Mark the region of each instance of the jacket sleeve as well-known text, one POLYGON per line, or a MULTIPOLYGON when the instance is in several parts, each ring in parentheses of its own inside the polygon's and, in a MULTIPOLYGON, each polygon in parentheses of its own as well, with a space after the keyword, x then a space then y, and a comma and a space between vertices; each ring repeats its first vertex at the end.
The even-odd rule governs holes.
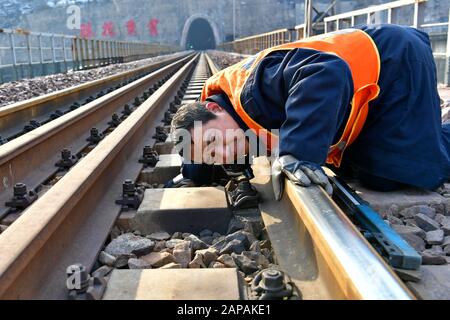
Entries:
POLYGON ((309 55, 305 56, 305 49, 291 53, 289 60, 283 69, 283 81, 286 117, 280 128, 279 156, 290 154, 299 160, 320 165, 325 163, 329 148, 337 137, 339 130, 344 123, 350 110, 350 104, 353 93, 353 83, 350 70, 346 62, 332 54, 309 50, 309 55))

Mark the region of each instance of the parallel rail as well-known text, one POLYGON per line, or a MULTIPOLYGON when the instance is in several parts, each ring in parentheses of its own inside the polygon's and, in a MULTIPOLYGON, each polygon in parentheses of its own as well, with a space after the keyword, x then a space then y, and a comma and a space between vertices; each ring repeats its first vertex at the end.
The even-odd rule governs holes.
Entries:
POLYGON ((78 261, 91 269, 101 248, 121 209, 114 201, 120 197, 123 180, 128 179, 136 179, 142 167, 138 161, 143 147, 153 141, 151 132, 157 125, 166 106, 187 75, 192 69, 199 56, 189 57, 189 61, 172 77, 97 146, 94 151, 88 154, 45 194, 40 198, 9 228, 0 237, 0 245, 2 256, 0 263, 0 298, 5 299, 30 298, 52 298, 62 299, 66 297, 66 291, 64 287, 65 267, 78 261))
POLYGON ((167 58, 167 59, 117 74, 71 87, 24 101, 19 102, 6 106, 0 108, 0 138, 11 140, 24 133, 24 125, 31 120, 36 120, 41 123, 45 123, 50 121, 52 113, 58 110, 62 112, 67 113, 71 111, 70 106, 75 103, 83 104, 86 99, 96 95, 100 92, 119 87, 124 85, 129 81, 135 80, 136 78, 141 77, 172 63, 176 61, 181 57, 188 54, 167 58))
POLYGON ((278 264, 285 270, 300 289, 304 299, 334 299, 405 300, 415 299, 414 297, 393 271, 365 239, 343 212, 321 187, 311 187, 305 188, 297 186, 290 181, 286 181, 285 186, 286 191, 281 201, 275 201, 270 176, 270 164, 265 157, 255 160, 254 168, 256 179, 252 182, 258 190, 262 198, 260 209, 267 231, 278 260, 278 264))
MULTIPOLYGON (((10 212, 9 208, 5 206, 5 202, 12 197, 14 185, 19 182, 26 184, 30 190, 35 190, 59 170, 55 165, 59 158, 61 150, 65 148, 77 155, 90 144, 85 140, 89 137, 89 130, 94 127, 101 132, 105 131, 110 127, 108 123, 113 113, 120 114, 124 105, 129 103, 148 88, 167 77, 189 59, 193 55, 181 58, 162 68, 167 63, 159 64, 160 69, 138 80, 89 103, 14 140, 0 147, 0 174, 2 181, 0 185, 0 219, 10 212)), ((46 103, 48 98, 42 98, 36 106, 41 106, 40 102, 46 103)), ((73 99, 69 92, 63 94, 69 94, 68 98, 73 99)), ((29 108, 34 108, 36 104, 31 104, 29 108)), ((57 93, 53 96, 59 97, 61 95, 57 93)))

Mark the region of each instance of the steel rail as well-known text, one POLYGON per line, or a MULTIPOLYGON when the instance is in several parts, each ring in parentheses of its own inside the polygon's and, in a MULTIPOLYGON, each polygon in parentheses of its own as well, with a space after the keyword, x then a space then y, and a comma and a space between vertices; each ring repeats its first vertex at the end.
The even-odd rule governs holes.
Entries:
POLYGON ((220 70, 208 54, 205 54, 205 57, 207 62, 212 75, 213 75, 219 72, 220 70))
POLYGON ((275 200, 271 178, 271 166, 267 157, 260 157, 255 159, 253 166, 255 178, 252 182, 259 192, 261 197, 260 209, 263 220, 276 257, 277 264, 286 271, 302 293, 303 299, 348 300, 362 299, 377 300, 409 300, 415 298, 404 284, 366 240, 338 206, 321 187, 300 187, 286 179, 285 186, 285 192, 280 202, 275 200))
POLYGON ((188 56, 188 54, 182 54, 175 57, 152 63, 148 65, 116 74, 61 90, 37 97, 5 106, 0 108, 0 136, 4 138, 19 135, 23 131, 24 125, 33 119, 43 120, 49 118, 50 114, 57 110, 65 109, 69 110, 71 104, 86 99, 92 95, 96 95, 99 92, 116 86, 127 80, 137 77, 141 77, 170 64, 184 57, 188 56))
POLYGON ((294 206, 334 275, 344 295, 349 299, 382 300, 411 300, 413 296, 400 279, 396 276, 392 270, 381 258, 342 211, 326 193, 321 187, 302 188, 287 180, 286 185, 287 198, 294 206))
POLYGON ((123 179, 136 179, 142 167, 138 162, 143 146, 152 141, 150 130, 154 129, 170 100, 197 61, 199 56, 195 56, 138 108, 94 149, 74 167, 51 189, 40 198, 21 216, 17 222, 0 235, 0 299, 65 299, 68 291, 65 287, 65 267, 78 261, 91 268, 121 209, 114 201, 121 195, 123 179))
POLYGON ((73 154, 77 154, 86 147, 90 129, 96 127, 102 131, 107 128, 112 114, 119 111, 124 105, 147 90, 153 84, 179 69, 182 65, 191 59, 193 55, 189 55, 140 79, 89 103, 14 140, 6 144, 0 146, 0 204, 0 218, 4 217, 9 210, 5 205, 5 201, 12 197, 14 184, 20 182, 24 183, 33 191, 57 171, 55 164, 58 160, 61 150, 65 148, 71 150, 73 154))

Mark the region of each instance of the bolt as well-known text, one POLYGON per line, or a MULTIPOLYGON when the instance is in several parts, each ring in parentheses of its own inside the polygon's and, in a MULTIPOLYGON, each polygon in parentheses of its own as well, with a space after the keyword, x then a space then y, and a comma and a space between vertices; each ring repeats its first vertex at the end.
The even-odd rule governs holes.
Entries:
POLYGON ((61 152, 61 158, 64 160, 70 160, 71 156, 72 156, 71 151, 67 149, 63 149, 61 152))
POLYGON ((16 183, 13 188, 14 192, 13 190, 14 197, 21 198, 22 198, 27 195, 27 186, 23 183, 16 183))
POLYGON ((126 195, 133 196, 136 191, 136 188, 134 182, 131 180, 125 180, 123 184, 123 194, 126 195))
POLYGON ((80 104, 76 102, 74 103, 70 106, 70 110, 73 110, 71 111, 78 109, 80 106, 80 104))
POLYGON ((27 132, 29 132, 39 127, 40 127, 40 123, 38 121, 34 120, 30 120, 29 124, 24 127, 24 131, 27 132))
POLYGON ((94 127, 95 128, 91 128, 90 133, 90 137, 86 140, 92 143, 96 143, 100 142, 103 138, 103 134, 100 133, 98 129, 94 127))
POLYGON ((154 152, 152 147, 150 146, 145 146, 143 150, 143 155, 145 156, 149 156, 153 154, 154 152))
POLYGON ((129 115, 133 112, 132 111, 129 105, 127 103, 124 107, 124 110, 122 112, 123 114, 128 116, 129 115))
POLYGON ((143 149, 143 156, 140 160, 139 158, 139 163, 142 163, 146 165, 154 167, 158 161, 159 159, 158 153, 150 146, 145 146, 143 149))
POLYGON ((260 287, 269 292, 277 292, 282 290, 285 289, 284 277, 283 273, 278 270, 273 269, 269 269, 262 272, 261 277, 260 287))
POLYGON ((51 114, 50 118, 53 120, 58 118, 62 116, 63 115, 65 114, 62 111, 58 110, 55 111, 55 112, 51 114))
POLYGON ((116 113, 115 112, 112 116, 112 120, 109 122, 107 123, 110 125, 114 127, 117 127, 121 122, 119 115, 116 113))

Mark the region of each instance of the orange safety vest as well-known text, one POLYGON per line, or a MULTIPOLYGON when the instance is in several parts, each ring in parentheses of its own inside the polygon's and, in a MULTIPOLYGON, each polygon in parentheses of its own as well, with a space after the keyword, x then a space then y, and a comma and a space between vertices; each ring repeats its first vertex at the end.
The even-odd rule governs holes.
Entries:
POLYGON ((377 84, 380 72, 380 59, 378 49, 370 36, 360 29, 346 29, 335 32, 317 36, 291 43, 281 45, 267 49, 259 53, 217 73, 206 82, 202 92, 201 100, 204 101, 210 96, 221 93, 225 93, 240 117, 258 136, 266 141, 267 149, 271 149, 271 142, 278 138, 253 120, 246 112, 241 103, 241 94, 249 77, 258 66, 260 61, 272 52, 280 50, 290 50, 300 48, 312 49, 337 55, 347 63, 352 75, 354 86, 354 93, 351 104, 351 111, 342 135, 338 142, 329 149, 327 162, 337 167, 340 166, 343 154, 346 148, 355 141, 362 129, 366 120, 368 112, 368 104, 378 96, 380 88, 377 84))

